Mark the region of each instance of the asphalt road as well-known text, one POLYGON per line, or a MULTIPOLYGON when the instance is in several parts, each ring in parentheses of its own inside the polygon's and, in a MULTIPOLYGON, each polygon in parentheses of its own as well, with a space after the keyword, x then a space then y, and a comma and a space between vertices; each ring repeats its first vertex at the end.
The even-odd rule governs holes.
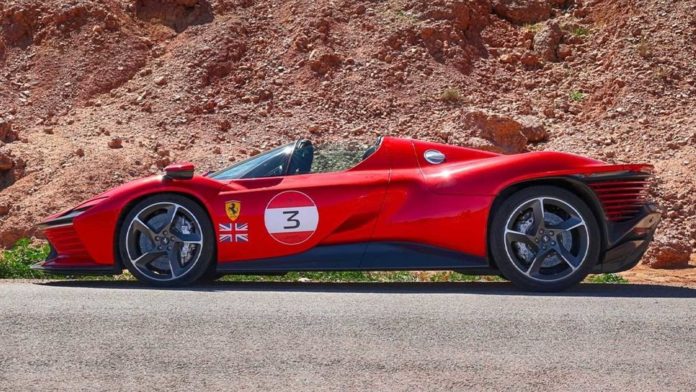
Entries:
POLYGON ((47 284, 0 282, 0 390, 293 390, 557 390, 696 390, 696 289, 623 285, 586 285, 559 295, 528 295, 502 283, 428 284, 399 284, 223 283, 180 290, 149 289, 130 282, 64 282, 47 284))

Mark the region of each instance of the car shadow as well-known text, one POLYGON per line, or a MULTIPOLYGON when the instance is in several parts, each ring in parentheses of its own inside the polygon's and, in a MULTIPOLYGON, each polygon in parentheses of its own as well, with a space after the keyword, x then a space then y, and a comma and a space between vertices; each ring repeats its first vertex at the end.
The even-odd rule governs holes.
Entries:
POLYGON ((431 283, 427 282, 369 283, 326 283, 304 282, 231 282, 221 281, 178 288, 160 288, 150 287, 135 281, 105 281, 62 280, 58 281, 39 282, 35 284, 47 286, 104 289, 153 290, 192 291, 207 292, 232 291, 294 292, 369 293, 392 294, 467 294, 531 296, 576 297, 658 298, 696 298, 696 288, 648 284, 581 284, 565 291, 552 293, 526 292, 517 288, 509 282, 447 282, 431 283))

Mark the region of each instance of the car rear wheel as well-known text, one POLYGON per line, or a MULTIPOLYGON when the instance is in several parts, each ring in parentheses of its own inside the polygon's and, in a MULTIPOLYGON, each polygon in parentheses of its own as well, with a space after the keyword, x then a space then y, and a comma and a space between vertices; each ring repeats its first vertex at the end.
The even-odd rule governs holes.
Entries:
POLYGON ((599 227, 589 207, 576 195, 564 189, 551 186, 536 186, 523 189, 504 200, 493 216, 490 229, 490 251, 498 267, 505 277, 523 289, 538 291, 559 291, 575 285, 584 279, 599 259, 601 249, 599 227))
POLYGON ((211 267, 214 251, 212 226, 205 210, 193 201, 183 196, 172 194, 162 194, 149 197, 136 204, 127 214, 120 229, 118 246, 121 259, 130 272, 139 280, 155 286, 173 287, 189 284, 199 279, 211 267))

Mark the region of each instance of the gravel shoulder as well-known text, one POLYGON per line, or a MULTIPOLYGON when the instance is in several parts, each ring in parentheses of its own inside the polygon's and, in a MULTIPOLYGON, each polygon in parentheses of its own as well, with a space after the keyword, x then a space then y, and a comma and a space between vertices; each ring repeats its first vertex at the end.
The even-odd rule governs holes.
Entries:
POLYGON ((650 285, 585 285, 558 295, 524 294, 505 283, 404 284, 220 283, 180 290, 154 290, 129 282, 2 282, 0 289, 0 390, 197 390, 445 390, 449 389, 506 390, 598 390, 605 389, 696 390, 694 354, 696 350, 696 289, 650 285))

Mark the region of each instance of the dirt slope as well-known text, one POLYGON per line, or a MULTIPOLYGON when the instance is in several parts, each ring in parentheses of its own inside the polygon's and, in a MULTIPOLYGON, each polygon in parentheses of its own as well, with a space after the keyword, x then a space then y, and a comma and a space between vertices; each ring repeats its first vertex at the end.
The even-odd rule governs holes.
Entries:
POLYGON ((0 2, 0 246, 34 233, 33 226, 40 218, 125 181, 152 173, 175 160, 191 160, 205 171, 301 136, 322 140, 373 137, 377 134, 409 136, 513 153, 526 150, 553 149, 577 153, 612 162, 649 162, 656 166, 657 181, 652 195, 664 208, 664 220, 648 260, 659 265, 685 265, 696 246, 696 121, 693 102, 696 97, 696 2, 633 1, 497 0, 445 1, 336 1, 314 0, 264 1, 146 0, 25 0, 0 2))

